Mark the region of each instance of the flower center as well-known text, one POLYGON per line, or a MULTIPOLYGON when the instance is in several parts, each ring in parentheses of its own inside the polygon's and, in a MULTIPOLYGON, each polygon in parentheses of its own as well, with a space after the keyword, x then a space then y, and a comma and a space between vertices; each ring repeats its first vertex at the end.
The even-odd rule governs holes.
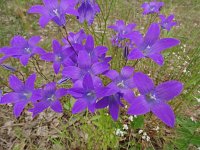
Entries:
POLYGON ((53 12, 57 17, 60 17, 60 15, 58 11, 58 9, 54 9, 53 12))
POLYGON ((116 85, 121 88, 125 87, 124 81, 123 80, 116 85))
POLYGON ((147 100, 150 101, 156 101, 157 100, 155 94, 150 93, 146 95, 147 100))
POLYGON ((143 53, 145 56, 148 55, 149 52, 151 48, 149 44, 143 51, 143 53))
POLYGON ((48 101, 52 101, 56 100, 56 98, 54 94, 52 95, 50 96, 52 97, 47 98, 48 101))
POLYGON ((28 46, 28 48, 24 48, 25 52, 29 54, 31 54, 31 50, 28 46))
POLYGON ((57 61, 61 61, 62 59, 62 57, 57 55, 55 57, 56 62, 57 61))
POLYGON ((25 92, 24 94, 23 92, 23 96, 27 97, 26 98, 26 99, 30 99, 32 95, 33 94, 29 92, 25 92))

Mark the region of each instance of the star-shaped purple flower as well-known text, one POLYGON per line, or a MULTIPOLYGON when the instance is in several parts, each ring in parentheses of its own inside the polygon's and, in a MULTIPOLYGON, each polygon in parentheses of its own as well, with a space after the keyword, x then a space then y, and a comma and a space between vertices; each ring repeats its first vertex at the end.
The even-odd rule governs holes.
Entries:
POLYGON ((107 86, 111 89, 112 89, 111 91, 115 93, 119 93, 118 92, 123 94, 123 98, 129 102, 134 96, 134 94, 132 90, 132 89, 136 87, 135 86, 133 79, 134 69, 132 67, 127 66, 123 67, 120 74, 117 71, 113 70, 109 70, 109 71, 105 73, 105 77, 106 76, 112 80, 112 82, 107 86))
POLYGON ((34 84, 36 77, 36 75, 35 74, 31 74, 33 75, 29 76, 25 83, 21 82, 16 76, 12 75, 9 78, 9 84, 12 89, 13 89, 13 92, 8 93, 3 96, 1 101, 0 104, 3 104, 14 103, 14 115, 17 117, 19 117, 25 106, 30 102, 35 102, 41 98, 40 91, 41 90, 38 90, 34 89, 34 84))
POLYGON ((130 107, 128 110, 128 114, 135 115, 140 115, 145 114, 151 111, 160 119, 166 124, 171 127, 174 127, 175 121, 175 117, 173 111, 170 107, 166 102, 167 102, 180 94, 183 88, 183 84, 179 82, 174 80, 165 82, 155 87, 152 80, 146 75, 142 73, 136 73, 134 76, 134 81, 138 89, 141 94, 142 95, 138 97, 133 99, 130 107))
POLYGON ((11 46, 9 47, 5 47, 1 48, 1 53, 4 53, 4 60, 10 57, 12 57, 20 59, 21 64, 25 66, 27 65, 30 57, 34 56, 34 54, 44 54, 45 51, 41 48, 37 46, 41 38, 38 36, 34 36, 32 37, 28 40, 25 39, 21 36, 14 36, 10 43, 11 46))
POLYGON ((112 43, 114 46, 123 47, 121 42, 126 39, 127 39, 131 40, 129 44, 130 46, 130 44, 134 44, 135 42, 138 43, 138 39, 139 41, 142 37, 142 36, 139 31, 135 31, 134 29, 136 26, 136 24, 135 23, 131 23, 127 25, 125 24, 123 20, 118 20, 115 25, 112 25, 107 28, 113 29, 116 33, 116 37, 115 35, 112 39, 112 43))
POLYGON ((98 109, 101 109, 106 107, 109 106, 109 112, 113 119, 114 120, 116 121, 118 118, 119 114, 120 106, 122 107, 124 106, 120 99, 122 98, 122 94, 120 93, 116 93, 116 94, 109 96, 107 96, 103 98, 97 102, 95 107, 98 109))
POLYGON ((88 53, 84 50, 83 50, 79 52, 77 62, 78 60, 78 66, 68 66, 63 69, 63 75, 64 77, 68 77, 74 80, 84 79, 83 78, 84 76, 89 73, 94 76, 97 75, 101 74, 108 70, 109 68, 109 64, 106 62, 100 62, 92 63, 91 59, 88 53))
POLYGON ((147 3, 149 2, 147 2, 143 3, 141 7, 143 8, 143 13, 144 15, 156 13, 159 13, 162 7, 164 6, 164 2, 160 2, 154 1, 152 2, 147 3))
POLYGON ((83 79, 82 82, 82 86, 74 86, 73 88, 69 89, 68 93, 72 95, 77 100, 74 105, 72 109, 72 113, 74 114, 79 113, 88 108, 90 112, 94 113, 95 109, 95 106, 97 99, 104 97, 109 95, 108 88, 106 87, 100 86, 103 85, 98 82, 100 81, 94 81, 98 79, 94 78, 91 78, 93 77, 89 74, 86 74, 83 79))
POLYGON ((162 55, 161 56, 161 52, 167 49, 175 46, 179 44, 180 42, 180 41, 174 38, 164 38, 160 39, 160 28, 158 24, 157 23, 153 23, 149 28, 145 36, 141 41, 142 42, 136 43, 137 47, 133 49, 130 53, 128 57, 128 59, 132 59, 130 60, 145 58, 145 57, 150 58, 157 63, 157 64, 162 66, 164 62, 164 59, 162 55))
POLYGON ((34 108, 30 109, 29 111, 33 113, 33 117, 35 117, 35 116, 43 111, 49 107, 53 110, 58 113, 61 113, 63 111, 62 106, 59 100, 60 99, 67 94, 67 89, 62 88, 58 89, 56 89, 56 83, 54 82, 53 82, 46 84, 46 85, 42 91, 41 89, 41 98, 39 102, 34 103, 34 108))
POLYGON ((78 14, 79 12, 78 18, 80 23, 82 23, 86 20, 90 26, 93 23, 95 15, 100 12, 100 9, 98 5, 95 0, 78 0, 78 2, 80 5, 78 9, 78 14))
POLYGON ((177 23, 173 21, 174 17, 174 15, 171 15, 167 17, 164 15, 160 15, 160 20, 161 20, 159 24, 160 24, 162 29, 167 29, 165 30, 170 31, 172 27, 177 25, 177 23))
POLYGON ((78 13, 74 8, 76 4, 77 3, 73 0, 61 0, 59 4, 58 1, 59 0, 43 0, 44 5, 37 5, 33 6, 29 9, 28 13, 36 13, 41 14, 41 16, 39 22, 40 25, 43 29, 48 23, 48 22, 52 20, 53 21, 59 26, 65 26, 66 22, 66 20, 65 15, 67 14, 71 15, 78 16, 78 13))
POLYGON ((58 74, 60 69, 61 65, 65 64, 66 61, 68 61, 70 55, 71 56, 73 53, 73 49, 72 51, 71 47, 67 48, 65 48, 65 46, 60 45, 60 44, 57 40, 53 40, 52 45, 53 49, 53 53, 46 53, 41 56, 41 59, 48 61, 53 62, 53 67, 56 74, 58 74))

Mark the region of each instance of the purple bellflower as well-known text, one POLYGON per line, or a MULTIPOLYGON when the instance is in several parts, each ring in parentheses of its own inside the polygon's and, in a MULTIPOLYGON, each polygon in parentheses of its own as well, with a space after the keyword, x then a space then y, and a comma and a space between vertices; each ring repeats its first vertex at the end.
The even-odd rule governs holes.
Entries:
POLYGON ((100 9, 98 5, 95 0, 78 0, 78 1, 80 5, 78 9, 78 14, 79 12, 78 18, 80 23, 84 23, 82 22, 87 21, 90 26, 93 23, 95 15, 100 12, 100 9))
POLYGON ((1 105, 1 101, 3 93, 1 89, 0 91, 0 103, 1 105))
POLYGON ((160 2, 154 1, 152 2, 147 3, 149 2, 147 2, 143 3, 141 7, 143 8, 143 13, 144 15, 156 13, 158 14, 163 6, 164 6, 164 2, 160 2))
POLYGON ((63 111, 62 106, 59 100, 60 99, 67 94, 67 89, 62 88, 58 89, 56 89, 56 83, 54 82, 50 82, 52 83, 49 83, 45 86, 43 90, 41 90, 41 98, 39 102, 34 103, 34 108, 30 109, 29 111, 33 113, 33 117, 35 117, 35 116, 43 111, 49 107, 53 110, 58 113, 61 113, 63 111))
POLYGON ((83 50, 79 52, 77 62, 78 60, 78 66, 70 66, 64 67, 63 71, 63 75, 64 77, 68 77, 74 80, 84 79, 83 78, 84 76, 89 73, 93 76, 98 75, 103 73, 109 69, 109 64, 106 62, 100 62, 92 63, 91 59, 88 53, 84 50, 83 50))
POLYGON ((167 102, 180 94, 183 88, 183 84, 179 82, 174 80, 165 82, 155 87, 152 80, 146 75, 142 73, 139 72, 134 75, 134 81, 141 95, 141 96, 138 97, 133 99, 130 107, 128 110, 128 114, 135 115, 140 115, 145 114, 151 111, 160 119, 167 125, 171 127, 174 127, 175 121, 175 116, 172 109, 170 107, 166 102, 167 102))
POLYGON ((35 74, 31 74, 33 75, 29 76, 25 83, 22 83, 16 76, 12 75, 10 76, 9 81, 10 86, 13 90, 13 92, 8 93, 3 96, 1 101, 0 104, 3 104, 14 103, 14 115, 17 117, 19 117, 25 106, 30 102, 35 102, 41 98, 40 91, 41 90, 38 90, 34 89, 34 84, 36 77, 36 75, 35 74))
POLYGON ((127 25, 125 24, 123 20, 118 20, 115 25, 112 25, 107 28, 113 29, 116 33, 116 37, 115 35, 112 39, 112 44, 119 47, 122 47, 122 43, 121 42, 126 39, 132 40, 129 42, 129 46, 136 42, 138 43, 138 40, 140 40, 142 36, 139 31, 135 31, 134 29, 136 26, 136 24, 135 23, 131 23, 127 25))
POLYGON ((103 98, 97 102, 95 107, 98 109, 101 109, 106 107, 109 106, 109 112, 113 119, 114 120, 116 121, 118 118, 120 109, 120 105, 122 107, 124 106, 121 101, 122 94, 118 93, 115 94, 110 96, 107 96, 103 98))
POLYGON ((174 38, 163 38, 161 39, 159 38, 160 34, 160 29, 158 24, 157 23, 153 23, 149 28, 145 36, 141 41, 142 42, 136 43, 137 47, 133 49, 130 53, 128 57, 128 59, 132 59, 130 60, 145 58, 145 57, 150 58, 157 63, 157 64, 162 66, 164 62, 164 58, 163 57, 160 53, 165 50, 169 48, 173 47, 179 44, 180 42, 180 41, 174 38))
POLYGON ((105 96, 108 96, 109 92, 107 87, 100 86, 99 81, 98 82, 94 81, 97 79, 92 77, 90 74, 86 74, 83 79, 82 83, 82 87, 78 86, 72 87, 74 88, 69 89, 68 93, 72 95, 75 99, 77 99, 72 109, 72 113, 74 114, 79 113, 88 108, 90 112, 94 113, 95 109, 95 105, 98 98, 99 99, 105 96))
POLYGON ((127 101, 129 102, 134 96, 134 94, 132 90, 132 89, 136 87, 135 86, 133 79, 134 69, 132 67, 127 66, 123 67, 120 74, 118 72, 114 70, 110 70, 105 73, 105 77, 106 76, 112 80, 112 82, 107 86, 111 89, 112 89, 111 91, 115 93, 119 93, 118 92, 123 94, 123 98, 127 101))
POLYGON ((9 47, 4 47, 1 49, 1 53, 4 53, 4 60, 10 57, 12 57, 20 59, 21 64, 25 66, 27 65, 30 57, 34 56, 34 54, 40 54, 40 55, 45 53, 45 51, 41 48, 37 46, 41 38, 38 36, 34 36, 27 40, 20 36, 14 36, 10 43, 11 46, 9 47))
POLYGON ((160 15, 160 21, 161 19, 160 24, 162 29, 167 29, 165 30, 170 31, 172 27, 177 25, 177 23, 173 21, 174 17, 174 15, 171 15, 167 17, 164 15, 160 15))
POLYGON ((57 40, 53 40, 52 45, 53 49, 53 53, 46 53, 41 56, 41 59, 48 61, 53 62, 53 65, 54 71, 57 75, 58 74, 60 69, 61 65, 65 64, 65 60, 66 62, 68 58, 69 60, 69 56, 73 54, 73 49, 72 51, 71 47, 67 48, 66 49, 64 45, 64 47, 61 45, 60 44, 57 40))
POLYGON ((41 16, 39 22, 40 25, 43 29, 48 23, 48 22, 52 20, 54 22, 59 26, 65 26, 66 22, 66 20, 65 15, 67 14, 71 15, 78 16, 78 13, 74 8, 76 4, 77 3, 73 0, 61 0, 59 4, 58 1, 59 0, 43 0, 44 5, 37 5, 33 6, 29 9, 28 13, 36 13, 41 14, 41 16))

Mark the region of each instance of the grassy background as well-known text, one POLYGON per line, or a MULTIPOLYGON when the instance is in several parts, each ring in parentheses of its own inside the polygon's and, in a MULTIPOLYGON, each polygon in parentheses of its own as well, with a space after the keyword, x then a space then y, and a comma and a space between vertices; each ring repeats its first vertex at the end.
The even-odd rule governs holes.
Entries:
MULTIPOLYGON (((181 40, 181 45, 164 52, 165 59, 165 63, 163 67, 158 66, 150 60, 142 60, 134 67, 138 71, 142 71, 150 75, 157 83, 172 79, 181 80, 184 84, 184 90, 182 95, 170 102, 174 110, 177 117, 176 127, 173 129, 167 127, 153 116, 149 114, 136 118, 131 122, 125 112, 126 108, 121 111, 121 116, 117 122, 112 121, 106 110, 98 111, 94 116, 86 112, 78 115, 72 115, 70 111, 72 100, 68 97, 62 100, 65 112, 60 115, 54 113, 49 109, 34 119, 31 118, 31 114, 27 110, 30 106, 25 110, 20 118, 15 119, 12 114, 12 106, 0 106, 0 150, 8 149, 21 150, 26 149, 30 150, 39 149, 108 149, 179 149, 197 149, 200 145, 199 128, 200 124, 199 120, 200 112, 200 107, 197 101, 200 97, 199 82, 200 84, 200 45, 199 41, 200 37, 200 22, 199 18, 200 14, 200 0, 194 0, 190 1, 186 0, 164 0, 166 6, 162 9, 162 13, 168 15, 174 13, 179 26, 175 28, 169 33, 163 33, 161 37, 174 37, 181 40), (124 137, 115 136, 116 129, 122 129, 124 124, 128 124, 129 128, 124 137), (148 142, 142 139, 142 135, 138 134, 139 129, 144 130, 152 139, 148 142), (159 125, 159 131, 153 130, 159 125)), ((51 51, 51 41, 55 38, 61 40, 62 36, 55 24, 51 23, 44 29, 41 29, 38 24, 38 15, 31 15, 27 14, 28 8, 34 4, 42 3, 40 0, 0 0, 0 47, 8 45, 11 38, 15 35, 21 35, 28 38, 34 35, 41 35, 42 39, 41 46, 45 49, 51 51)), ((113 33, 109 30, 105 30, 108 25, 112 24, 118 19, 124 19, 127 23, 134 22, 138 24, 137 29, 144 33, 149 21, 149 17, 140 15, 142 14, 140 6, 144 1, 120 0, 98 0, 103 13, 99 14, 91 28, 78 24, 75 18, 69 18, 68 27, 69 31, 77 31, 83 27, 87 33, 95 36, 96 45, 103 44, 109 47, 109 53, 112 53, 115 49, 111 46, 110 39, 113 33)), ((31 64, 27 67, 22 67, 17 60, 11 59, 9 63, 18 69, 22 70, 23 75, 26 76, 35 71, 31 64)), ((10 72, 0 68, 0 87, 5 92, 9 90, 2 84, 7 81, 10 72)), ((49 63, 41 64, 45 74, 50 78, 52 70, 49 63)), ((123 62, 114 59, 115 69, 119 70, 123 62)), ((46 83, 39 76, 36 87, 46 83)), ((130 66, 136 62, 127 62, 130 66)), ((61 78, 58 75, 56 79, 61 78)), ((16 73, 20 78, 20 74, 16 73)))

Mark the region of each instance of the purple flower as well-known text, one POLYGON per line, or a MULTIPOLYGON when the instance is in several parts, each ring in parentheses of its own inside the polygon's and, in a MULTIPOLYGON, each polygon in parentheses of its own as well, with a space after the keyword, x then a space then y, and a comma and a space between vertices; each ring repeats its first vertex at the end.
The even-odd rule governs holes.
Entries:
POLYGON ((120 99, 121 99, 122 95, 120 93, 116 93, 116 94, 109 96, 103 98, 97 102, 95 107, 98 109, 101 109, 106 107, 109 106, 109 110, 110 114, 115 121, 118 119, 120 107, 121 105, 123 108, 123 105, 120 99))
POLYGON ((1 89, 0 91, 0 103, 1 105, 1 101, 3 93, 1 89))
POLYGON ((75 114, 81 112, 87 108, 89 109, 89 111, 93 113, 95 110, 95 106, 97 99, 101 98, 105 96, 108 96, 109 92, 108 93, 108 88, 100 86, 101 84, 100 85, 99 81, 94 81, 98 79, 94 78, 92 78, 90 74, 86 74, 83 79, 82 83, 82 87, 75 86, 68 91, 69 93, 70 94, 77 99, 77 100, 74 105, 72 109, 72 113, 75 114))
POLYGON ((111 89, 112 89, 111 91, 115 93, 119 93, 118 92, 123 94, 123 98, 129 102, 134 96, 134 94, 132 90, 132 88, 135 88, 135 83, 134 85, 133 77, 134 69, 132 67, 126 66, 124 67, 123 67, 120 74, 117 71, 113 70, 109 70, 109 71, 105 73, 105 77, 106 76, 112 80, 112 82, 107 86, 111 89))
POLYGON ((167 17, 164 15, 160 15, 160 21, 161 19, 160 24, 162 28, 163 29, 167 29, 165 30, 170 31, 172 27, 177 25, 177 23, 173 21, 174 17, 174 15, 171 15, 167 17))
POLYGON ((164 2, 158 2, 154 1, 152 2, 147 3, 149 2, 147 2, 143 3, 141 7, 143 8, 143 13, 144 15, 156 13, 159 13, 161 8, 164 6, 164 2))
POLYGON ((98 75, 103 73, 109 69, 109 64, 106 62, 100 62, 92 63, 91 59, 88 53, 84 50, 83 50, 79 52, 77 62, 78 62, 78 66, 68 66, 63 69, 63 75, 64 77, 68 77, 74 80, 83 79, 84 76, 89 73, 92 75, 98 75))
MULTIPOLYGON (((73 46, 80 45, 82 45, 84 40, 88 37, 87 36, 82 28, 80 31, 76 33, 70 32, 68 38, 70 42, 73 46)), ((64 39, 63 37, 63 41, 66 45, 66 47, 71 47, 71 46, 65 37, 64 39)))
POLYGON ((1 53, 4 53, 4 60, 10 57, 12 57, 20 59, 21 64, 25 66, 28 64, 29 58, 33 56, 35 54, 43 54, 44 52, 44 50, 36 45, 40 42, 40 37, 38 36, 34 36, 27 40, 20 36, 14 36, 10 43, 11 47, 4 47, 1 49, 1 53))
POLYGON ((146 75, 142 73, 136 73, 134 76, 134 81, 138 89, 141 94, 142 95, 138 97, 133 99, 130 107, 128 111, 128 114, 135 115, 140 115, 145 114, 151 111, 160 119, 166 124, 171 127, 173 127, 175 123, 175 117, 173 112, 169 105, 166 102, 172 99, 180 94, 183 88, 183 84, 179 82, 174 80, 165 82, 155 87, 152 80, 146 75))
POLYGON ((118 20, 115 25, 112 25, 107 28, 109 28, 113 29, 116 33, 116 37, 115 35, 112 39, 112 44, 119 47, 122 47, 122 43, 119 43, 126 39, 130 39, 131 40, 129 45, 134 43, 141 39, 142 35, 138 31, 134 31, 134 29, 136 26, 136 24, 135 23, 131 23, 127 25, 125 24, 123 20, 118 20))
POLYGON ((78 14, 79 12, 78 18, 80 23, 82 23, 86 20, 90 26, 93 23, 95 15, 100 12, 100 9, 98 5, 95 0, 78 0, 78 1, 80 5, 80 7, 78 9, 78 14))
POLYGON ((53 48, 53 53, 47 53, 42 55, 41 58, 42 59, 48 61, 53 62, 53 67, 56 74, 58 74, 61 66, 62 65, 67 61, 68 61, 69 57, 69 56, 73 54, 73 49, 72 51, 71 47, 67 48, 61 46, 59 42, 57 40, 53 40, 52 44, 53 48))
POLYGON ((43 29, 48 23, 48 22, 52 20, 53 21, 59 26, 65 26, 66 22, 66 20, 65 15, 67 14, 71 15, 78 16, 78 13, 74 8, 76 4, 76 2, 72 0, 61 0, 59 5, 58 0, 43 0, 44 5, 37 5, 33 6, 29 9, 28 13, 36 13, 41 14, 41 16, 39 22, 40 25, 43 29))
POLYGON ((59 100, 60 99, 67 94, 67 89, 62 88, 58 89, 56 89, 56 83, 54 82, 50 82, 52 83, 48 83, 41 92, 41 101, 40 101, 36 103, 34 103, 34 108, 30 109, 29 111, 33 113, 33 117, 35 117, 35 116, 49 107, 53 110, 58 113, 61 113, 63 111, 62 106, 59 100))
POLYGON ((33 75, 29 76, 25 83, 22 83, 16 76, 12 75, 10 76, 9 81, 10 86, 13 90, 13 92, 6 94, 3 96, 1 101, 0 104, 3 104, 14 103, 14 115, 17 117, 19 117, 24 108, 30 101, 34 102, 40 99, 41 98, 40 91, 34 89, 34 84, 36 77, 36 75, 35 74, 31 74, 33 75))
POLYGON ((160 39, 160 29, 158 24, 157 23, 153 23, 149 28, 145 36, 141 41, 142 42, 136 43, 137 47, 131 51, 128 57, 128 59, 132 59, 130 60, 145 58, 145 57, 150 58, 154 61, 159 65, 163 65, 164 61, 164 59, 162 55, 160 54, 162 51, 175 46, 179 44, 180 42, 179 40, 172 38, 164 38, 160 39))

